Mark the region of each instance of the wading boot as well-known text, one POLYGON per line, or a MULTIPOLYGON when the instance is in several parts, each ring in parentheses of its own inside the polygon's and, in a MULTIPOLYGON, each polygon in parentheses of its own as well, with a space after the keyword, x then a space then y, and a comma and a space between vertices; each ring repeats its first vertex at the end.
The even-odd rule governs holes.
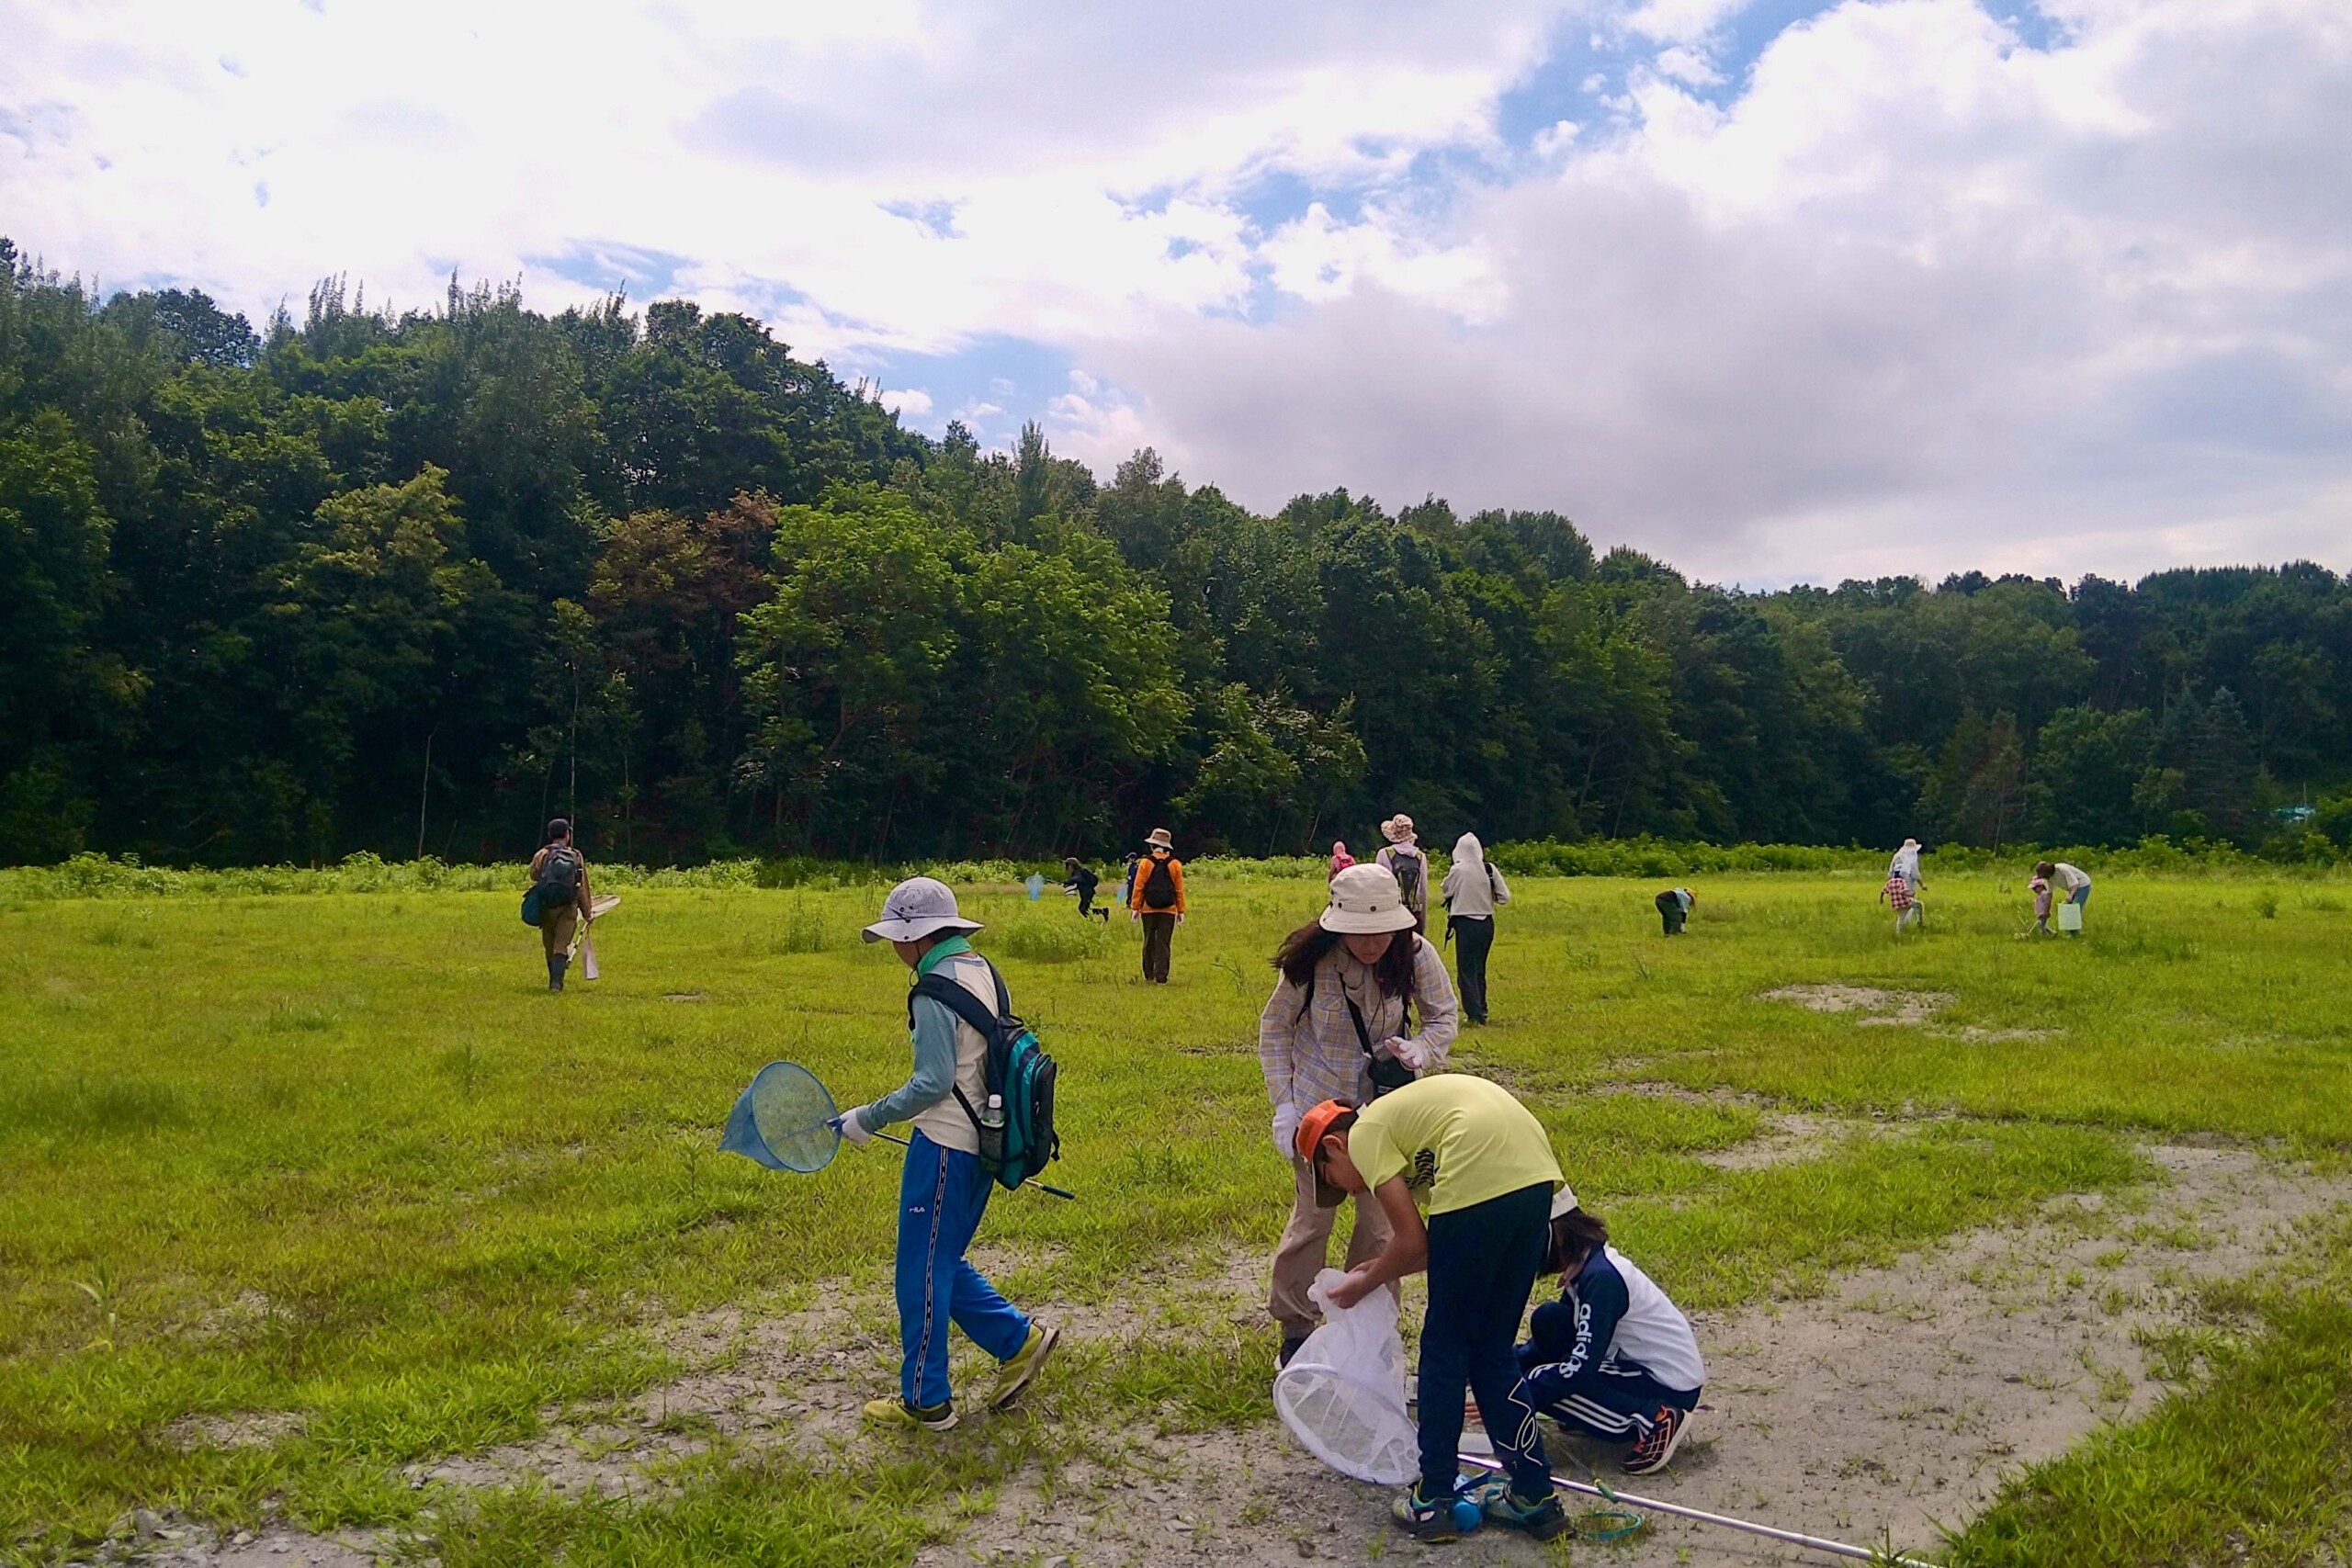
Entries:
POLYGON ((564 988, 564 976, 569 962, 568 954, 554 954, 548 957, 548 990, 552 993, 561 993, 564 988))

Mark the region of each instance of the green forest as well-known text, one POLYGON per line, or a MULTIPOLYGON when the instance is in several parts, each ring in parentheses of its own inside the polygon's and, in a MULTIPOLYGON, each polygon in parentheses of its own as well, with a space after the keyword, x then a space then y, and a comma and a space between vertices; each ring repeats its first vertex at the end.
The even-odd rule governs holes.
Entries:
POLYGON ((2315 563, 2162 572, 2137 581, 1905 577, 1755 594, 1704 585, 1629 547, 1602 553, 1555 512, 1459 513, 1438 498, 1395 509, 1340 490, 1261 515, 1137 451, 1106 484, 1029 428, 1013 453, 987 452, 959 425, 935 442, 749 318, 676 300, 534 312, 515 287, 452 285, 438 309, 390 313, 330 278, 260 330, 194 289, 100 293, 0 246, 0 861, 44 864, 86 850, 176 865, 332 861, 355 852, 490 861, 529 850, 550 814, 575 814, 591 854, 650 864, 787 852, 855 858, 1112 852, 1164 821, 1191 851, 1299 853, 1408 810, 1432 836, 1571 840, 1642 835, 1715 842, 2125 845, 2157 834, 2309 859, 2352 849, 2352 585, 2315 563))

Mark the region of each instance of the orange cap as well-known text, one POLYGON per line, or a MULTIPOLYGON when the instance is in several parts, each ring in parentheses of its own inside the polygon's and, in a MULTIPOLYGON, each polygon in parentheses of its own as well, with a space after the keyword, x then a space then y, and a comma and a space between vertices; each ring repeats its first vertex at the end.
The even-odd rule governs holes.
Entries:
POLYGON ((1308 1110, 1302 1117, 1295 1136, 1295 1148, 1299 1157, 1308 1164, 1315 1176, 1318 1207, 1335 1207, 1345 1199, 1345 1191, 1324 1179, 1316 1157, 1321 1143, 1329 1134, 1332 1124, 1342 1117, 1354 1114, 1358 1108, 1348 1101, 1335 1099, 1325 1100, 1308 1110))

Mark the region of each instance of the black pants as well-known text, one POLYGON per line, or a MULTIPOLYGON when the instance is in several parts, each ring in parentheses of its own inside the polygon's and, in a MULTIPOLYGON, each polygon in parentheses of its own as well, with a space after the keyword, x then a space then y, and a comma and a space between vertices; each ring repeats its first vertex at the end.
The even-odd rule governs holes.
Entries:
POLYGON ((1464 1014, 1471 1021, 1483 1024, 1487 1019, 1487 965, 1495 937, 1495 922, 1492 917, 1464 916, 1449 918, 1449 925, 1457 945, 1456 965, 1458 991, 1464 1014))
POLYGON ((1148 982, 1165 983, 1169 980, 1173 932, 1177 918, 1173 912, 1147 912, 1141 915, 1143 936, 1142 973, 1148 982))
POLYGON ((1465 1391, 1476 1393, 1488 1436, 1511 1472, 1513 1490, 1525 1500, 1547 1496, 1553 1489, 1535 1411, 1520 1394, 1520 1370, 1513 1348, 1523 1312, 1548 1247, 1552 1187, 1542 1182, 1467 1208, 1432 1215, 1429 1222, 1429 1295, 1419 1354, 1419 1420, 1423 1497, 1451 1496, 1456 1486, 1465 1391))

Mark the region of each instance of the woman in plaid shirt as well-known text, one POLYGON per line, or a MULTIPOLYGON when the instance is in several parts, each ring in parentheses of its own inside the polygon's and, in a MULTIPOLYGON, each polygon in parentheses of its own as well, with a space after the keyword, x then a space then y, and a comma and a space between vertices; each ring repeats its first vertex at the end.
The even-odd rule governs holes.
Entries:
MULTIPOLYGON (((1272 1131, 1276 1150, 1294 1166, 1294 1206, 1275 1256, 1269 1311, 1282 1330, 1284 1363, 1317 1325, 1319 1314, 1306 1293, 1325 1262, 1337 1210, 1319 1207, 1312 1168, 1295 1156, 1295 1138, 1303 1111, 1329 1099, 1367 1105, 1378 1095, 1444 1066, 1459 1022, 1455 996, 1437 948, 1416 930, 1416 914, 1404 904, 1396 878, 1384 865, 1357 863, 1331 878, 1329 906, 1319 918, 1285 937, 1272 962, 1282 975, 1259 1022, 1261 1066, 1273 1108, 1272 1131)), ((1379 1204, 1358 1201, 1346 1264, 1351 1269, 1381 1253, 1391 1228, 1379 1204)))

